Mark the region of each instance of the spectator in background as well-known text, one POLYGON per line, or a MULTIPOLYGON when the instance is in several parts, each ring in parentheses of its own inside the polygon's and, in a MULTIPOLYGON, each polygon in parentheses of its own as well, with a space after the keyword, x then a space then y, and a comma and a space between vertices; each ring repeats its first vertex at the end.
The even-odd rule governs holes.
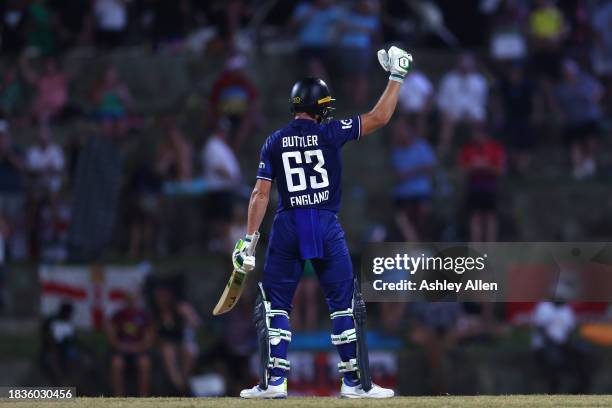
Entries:
POLYGON ((26 16, 26 42, 27 46, 34 50, 38 55, 47 56, 52 55, 56 49, 56 44, 55 21, 53 13, 46 3, 46 0, 32 0, 28 6, 26 16))
POLYGON ((538 365, 548 382, 548 393, 555 394, 560 391, 559 387, 562 373, 567 373, 575 377, 576 384, 573 392, 581 394, 589 393, 590 375, 590 370, 588 369, 586 348, 581 344, 572 339, 572 333, 577 329, 577 321, 574 310, 566 303, 558 299, 554 301, 546 301, 538 303, 534 309, 531 322, 532 328, 532 345, 538 365))
POLYGON ((36 143, 28 148, 26 155, 26 167, 31 176, 31 184, 29 188, 27 225, 29 230, 30 252, 34 255, 40 255, 40 249, 42 226, 41 216, 44 208, 49 205, 53 206, 59 203, 58 195, 62 186, 62 175, 65 163, 62 148, 51 141, 51 132, 47 126, 40 126, 38 137, 36 143))
POLYGON ((481 122, 485 120, 487 111, 488 86, 485 77, 476 68, 476 64, 473 56, 469 54, 464 54, 459 57, 457 67, 445 75, 442 79, 437 97, 437 101, 442 117, 438 150, 441 155, 446 155, 450 150, 455 127, 458 121, 481 122))
POLYGON ((97 44, 110 48, 119 46, 123 44, 128 24, 128 13, 126 1, 121 0, 94 0, 94 9, 96 33, 96 40, 97 44))
POLYGON ((17 66, 11 65, 4 72, 2 78, 2 83, 0 89, 0 115, 7 117, 12 116, 16 114, 23 96, 23 86, 18 74, 17 66))
POLYGON ((230 144, 237 153, 248 136, 252 134, 254 128, 259 120, 260 115, 257 89, 247 76, 244 70, 247 61, 243 55, 234 55, 227 60, 223 71, 213 84, 210 97, 210 103, 215 121, 225 117, 231 122, 232 138, 230 144))
POLYGON ((531 151, 535 143, 531 122, 534 108, 535 90, 535 84, 525 71, 521 63, 515 61, 508 68, 499 82, 499 92, 503 108, 503 129, 507 144, 510 148, 512 168, 520 174, 525 174, 528 168, 531 156, 531 151))
POLYGON ((498 239, 498 221, 497 206, 500 178, 505 168, 505 153, 502 145, 487 135, 482 123, 472 124, 471 134, 471 140, 463 146, 459 154, 458 164, 465 174, 465 190, 467 211, 469 215, 469 237, 471 242, 492 242, 498 239))
POLYGON ((538 77, 543 77, 549 80, 558 78, 559 72, 559 66, 562 55, 562 43, 567 33, 567 29, 562 11, 556 6, 552 0, 536 0, 534 8, 529 16, 529 26, 528 28, 531 39, 531 57, 532 69, 538 77))
POLYGON ((598 76, 603 77, 607 85, 609 95, 612 96, 612 2, 602 2, 594 11, 592 15, 592 25, 594 37, 592 53, 592 63, 594 71, 598 76))
POLYGON ((603 88, 597 80, 581 70, 579 66, 572 60, 565 60, 562 65, 562 80, 553 90, 553 108, 562 119, 564 123, 564 137, 570 148, 573 171, 573 176, 577 179, 582 179, 592 176, 596 173, 595 144, 595 139, 599 131, 599 121, 604 117, 600 105, 604 92, 603 88))
POLYGON ((442 302, 422 303, 416 302, 410 304, 411 328, 409 337, 412 342, 425 348, 430 381, 430 387, 433 395, 443 395, 447 393, 449 377, 445 370, 445 361, 449 352, 456 344, 456 328, 461 312, 461 306, 455 302, 442 302))
POLYGON ((79 352, 77 344, 76 329, 73 319, 73 315, 74 309, 72 303, 63 303, 59 305, 57 313, 49 317, 43 321, 41 335, 42 337, 40 354, 41 362, 44 371, 50 378, 51 384, 55 386, 73 386, 77 379, 75 375, 75 368, 77 367, 79 356, 79 352))
POLYGON ((51 131, 49 127, 45 126, 40 126, 38 136, 36 143, 28 148, 27 153, 27 168, 32 173, 33 177, 34 188, 44 194, 50 193, 55 194, 60 191, 62 184, 62 173, 64 168, 65 162, 63 151, 59 145, 51 141, 51 131))
POLYGON ((0 6, 2 13, 0 16, 2 23, 0 26, 0 35, 2 39, 0 43, 0 48, 3 54, 18 55, 21 51, 24 44, 24 29, 26 17, 25 3, 20 0, 9 0, 4 2, 4 7, 0 6))
POLYGON ((55 118, 61 114, 67 103, 68 99, 68 89, 69 77, 59 68, 57 60, 51 57, 45 58, 42 62, 42 73, 37 73, 30 65, 30 61, 27 55, 23 54, 21 61, 21 66, 23 75, 27 82, 36 89, 36 95, 32 111, 33 117, 43 124, 55 118))
POLYGON ((123 397, 125 393, 124 387, 126 366, 132 364, 136 367, 138 374, 138 396, 143 397, 148 396, 150 391, 151 359, 148 353, 153 344, 155 333, 153 322, 145 310, 139 306, 137 294, 131 294, 126 297, 124 306, 114 313, 106 327, 107 338, 112 349, 111 356, 111 363, 110 380, 114 397, 123 397))
POLYGON ((407 117, 410 122, 414 124, 416 134, 422 137, 427 137, 427 119, 432 106, 434 90, 432 84, 429 80, 421 71, 413 69, 409 72, 405 78, 401 88, 398 100, 400 107, 400 111, 407 117))
POLYGON ((216 250, 222 249, 229 235, 230 222, 233 212, 233 208, 237 193, 241 185, 241 171, 238 159, 228 143, 230 123, 226 120, 222 120, 217 123, 215 131, 208 139, 201 153, 204 176, 210 191, 207 198, 207 214, 211 221, 211 232, 213 239, 210 243, 211 249, 216 250))
POLYGON ((393 143, 391 154, 391 161, 396 179, 396 184, 393 190, 393 194, 396 204, 396 221, 404 241, 411 242, 418 242, 426 238, 426 228, 428 224, 429 206, 433 191, 433 173, 437 162, 434 151, 429 143, 417 133, 414 127, 405 118, 399 117, 392 126, 393 143))
POLYGON ((127 121, 128 109, 132 99, 129 89, 119 78, 117 70, 114 66, 108 66, 104 72, 102 80, 94 87, 93 94, 93 101, 95 105, 95 114, 103 123, 106 135, 123 136, 127 133, 127 121))
POLYGON ((331 57, 330 53, 335 39, 337 23, 341 17, 342 13, 342 9, 335 5, 333 1, 329 0, 310 0, 312 1, 301 2, 296 8, 291 20, 290 26, 298 30, 299 59, 305 68, 305 74, 327 80, 328 78, 328 65, 331 64, 331 57))
POLYGON ((339 41, 341 52, 339 61, 341 65, 345 92, 350 95, 356 107, 361 107, 368 101, 369 93, 369 86, 368 75, 375 60, 372 52, 374 43, 380 38, 380 24, 376 0, 358 0, 350 12, 343 13, 338 23, 339 41))
POLYGON ((196 330, 200 325, 200 320, 196 312, 188 302, 178 299, 175 293, 167 287, 159 286, 154 290, 154 309, 157 326, 160 349, 164 370, 176 392, 180 395, 186 396, 190 394, 189 385, 189 377, 196 361, 199 350, 196 337, 196 330))
POLYGON ((146 158, 137 164, 131 174, 126 190, 127 190, 125 222, 129 229, 129 255, 135 259, 152 256, 156 248, 156 239, 161 234, 157 234, 161 216, 161 181, 159 173, 153 169, 153 164, 146 158))
POLYGON ((193 176, 193 148, 191 144, 184 136, 178 125, 176 117, 165 117, 159 122, 165 134, 164 139, 158 147, 157 154, 157 171, 164 181, 190 181, 193 176))

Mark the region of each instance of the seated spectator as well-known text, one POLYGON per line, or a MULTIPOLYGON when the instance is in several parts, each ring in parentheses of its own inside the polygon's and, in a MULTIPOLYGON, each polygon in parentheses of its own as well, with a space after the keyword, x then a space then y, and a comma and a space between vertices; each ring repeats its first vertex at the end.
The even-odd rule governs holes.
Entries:
POLYGON ((57 313, 45 319, 42 325, 41 358, 41 363, 45 372, 50 378, 52 385, 57 386, 73 386, 77 380, 75 370, 77 367, 79 356, 79 351, 77 345, 76 329, 73 319, 73 305, 69 303, 62 303, 59 307, 57 313))
POLYGON ((50 57, 45 59, 42 64, 43 68, 40 74, 31 68, 29 59, 25 54, 21 59, 21 65, 23 76, 30 84, 36 88, 36 95, 32 111, 33 117, 42 123, 46 123, 60 115, 66 106, 68 99, 68 85, 69 79, 67 75, 60 69, 56 60, 50 57))
POLYGON ((562 66, 562 80, 553 90, 553 107, 564 122, 564 138, 570 148, 573 171, 573 176, 577 179, 582 179, 592 176, 596 173, 595 139, 599 132, 599 121, 604 117, 600 105, 604 92, 603 88, 597 80, 581 70, 579 66, 572 60, 565 60, 562 66))
POLYGON ((192 179, 193 175, 193 151, 191 143, 185 137, 178 126, 176 118, 172 117, 166 117, 161 122, 161 126, 165 134, 165 138, 158 147, 157 154, 157 170, 164 181, 188 181, 192 179))
POLYGON ((511 150, 511 164, 514 170, 521 174, 525 174, 528 168, 531 156, 531 151, 535 144, 534 135, 531 124, 535 95, 535 84, 527 74, 520 63, 516 62, 509 67, 499 83, 499 91, 504 112, 503 127, 507 144, 511 150))
POLYGON ((419 70, 414 69, 409 72, 405 78, 401 88, 398 100, 401 112, 408 117, 409 120, 415 124, 415 132, 422 137, 428 137, 427 130, 427 119, 432 106, 434 90, 432 84, 426 76, 419 70))
POLYGON ((243 56, 237 55, 231 57, 227 60, 223 71, 213 84, 210 96, 210 103, 214 120, 225 118, 230 119, 232 136, 230 144, 237 153, 250 133, 257 124, 260 115, 257 90, 255 86, 247 76, 244 70, 247 59, 243 56))
POLYGON ((373 45, 380 35, 380 23, 377 8, 372 0, 358 0, 350 12, 343 13, 338 25, 339 33, 339 42, 341 49, 339 61, 341 65, 345 91, 351 98, 356 107, 362 107, 368 101, 369 93, 369 86, 368 75, 375 60, 373 56, 373 45))
POLYGON ((455 127, 458 121, 479 122, 485 120, 487 109, 488 86, 485 77, 476 69, 474 57, 469 54, 464 54, 459 58, 457 67, 442 78, 437 97, 437 103, 442 115, 442 120, 438 147, 441 155, 445 155, 449 152, 455 127))
POLYGON ((391 152, 391 160, 396 180, 396 184, 393 193, 396 204, 396 220, 404 241, 413 242, 418 242, 426 238, 426 227, 428 223, 429 205, 433 191, 433 173, 437 162, 434 151, 428 142, 416 133, 415 129, 405 119, 401 118, 393 124, 393 146, 391 152))
POLYGON ((298 30, 298 41, 300 61, 304 66, 306 75, 317 77, 325 80, 328 79, 328 65, 333 63, 331 54, 335 33, 336 25, 342 14, 342 9, 335 5, 333 1, 329 0, 312 0, 302 2, 297 6, 291 19, 290 26, 298 30))
POLYGON ((571 307, 562 300, 539 302, 533 312, 531 323, 532 327, 532 344, 537 362, 548 383, 548 393, 555 394, 560 392, 561 373, 565 373, 573 376, 576 383, 572 392, 582 394, 589 393, 590 377, 590 370, 588 369, 587 350, 584 345, 572 339, 572 334, 577 327, 576 317, 571 307))
POLYGON ((534 8, 529 16, 529 33, 531 37, 531 60, 533 72, 539 77, 543 77, 549 80, 558 78, 559 72, 559 66, 562 55, 562 44, 567 32, 567 28, 565 23, 565 19, 560 9, 556 6, 552 0, 536 0, 534 8))
POLYGON ((211 221, 211 234, 213 239, 210 243, 212 250, 218 250, 224 247, 224 242, 226 242, 229 235, 230 222, 232 217, 234 203, 241 185, 242 176, 238 159, 228 143, 229 122, 222 120, 217 123, 215 132, 209 138, 205 144, 201 154, 204 176, 210 191, 208 198, 207 213, 211 221))
POLYGON ((96 32, 96 42, 103 46, 113 48, 123 44, 128 22, 127 2, 120 0, 94 0, 94 9, 96 32))
POLYGON ((138 396, 143 397, 148 396, 150 391, 151 360, 148 353, 153 343, 155 334, 153 322, 147 313, 139 306, 136 295, 132 294, 126 298, 125 305, 114 314, 108 323, 106 329, 108 340, 112 350, 110 380, 114 397, 121 397, 125 395, 124 387, 126 366, 133 363, 136 367, 138 372, 138 396))
POLYGON ((161 355, 164 369, 175 391, 180 395, 186 396, 190 394, 189 385, 189 377, 196 361, 199 350, 196 337, 196 330, 200 324, 200 319, 191 305, 187 302, 177 298, 176 294, 169 288, 161 286, 154 290, 154 309, 161 355))
POLYGON ((110 135, 123 136, 127 131, 127 111, 131 101, 131 95, 128 87, 119 79, 116 67, 110 66, 106 70, 102 79, 95 88, 93 94, 93 100, 95 104, 95 115, 103 122, 105 129, 105 133, 110 135))
POLYGON ((466 205, 469 216, 469 239, 473 242, 492 242, 497 240, 498 232, 497 205, 499 190, 499 180, 505 168, 505 154, 503 146, 486 134, 483 124, 473 124, 471 140, 463 146, 459 154, 458 162, 466 177, 465 184, 466 205))

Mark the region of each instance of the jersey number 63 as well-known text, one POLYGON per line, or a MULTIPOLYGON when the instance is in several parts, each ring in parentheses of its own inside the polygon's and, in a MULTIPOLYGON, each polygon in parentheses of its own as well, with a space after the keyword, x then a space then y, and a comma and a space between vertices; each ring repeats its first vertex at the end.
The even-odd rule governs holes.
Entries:
POLYGON ((324 155, 321 149, 316 150, 311 150, 303 152, 304 160, 300 151, 290 151, 282 153, 282 158, 287 185, 288 192, 297 192, 306 190, 308 186, 304 169, 301 165, 305 163, 309 164, 313 163, 313 159, 317 160, 313 169, 319 175, 309 177, 310 189, 321 189, 329 186, 329 182, 327 170, 323 167, 325 163, 324 155), (297 176, 297 183, 295 183, 294 175, 297 176), (295 166, 292 166, 292 161, 295 166))

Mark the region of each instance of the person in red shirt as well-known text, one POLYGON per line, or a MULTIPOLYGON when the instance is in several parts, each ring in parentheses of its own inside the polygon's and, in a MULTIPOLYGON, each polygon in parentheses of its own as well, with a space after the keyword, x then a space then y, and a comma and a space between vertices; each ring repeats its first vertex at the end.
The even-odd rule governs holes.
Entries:
POLYGON ((148 351, 153 343, 155 330, 152 319, 138 304, 137 295, 133 294, 126 298, 125 306, 117 311, 110 320, 107 326, 107 337, 112 348, 111 365, 111 382, 114 396, 119 397, 124 395, 124 372, 127 364, 136 364, 138 372, 138 392, 141 397, 148 396, 151 372, 151 361, 148 351))
POLYGON ((460 151, 458 160, 460 168, 464 171, 466 178, 465 190, 470 223, 469 227, 470 233, 470 242, 496 241, 498 231, 497 207, 499 180, 505 169, 506 155, 502 145, 488 136, 482 123, 472 125, 471 140, 463 146, 460 151))
POLYGON ((213 84, 210 96, 210 104, 214 119, 227 118, 232 123, 231 141, 232 148, 236 151, 241 147, 246 137, 257 123, 259 116, 258 94, 256 88, 243 70, 247 62, 245 57, 240 55, 236 55, 229 58, 225 64, 225 68, 213 84))

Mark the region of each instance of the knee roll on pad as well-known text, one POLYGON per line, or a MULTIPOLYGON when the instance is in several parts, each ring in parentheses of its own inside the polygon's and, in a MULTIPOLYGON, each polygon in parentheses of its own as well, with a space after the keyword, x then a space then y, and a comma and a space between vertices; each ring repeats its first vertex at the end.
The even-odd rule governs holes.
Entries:
POLYGON ((257 331, 258 345, 258 350, 260 358, 260 370, 259 374, 260 380, 260 388, 267 389, 268 383, 268 369, 280 368, 287 371, 290 370, 290 362, 282 358, 271 356, 271 346, 276 346, 283 340, 290 342, 292 335, 291 331, 280 328, 271 327, 271 319, 276 316, 281 316, 289 320, 289 315, 287 311, 271 308, 271 304, 266 298, 262 283, 258 283, 258 294, 256 300, 254 319, 257 331))

